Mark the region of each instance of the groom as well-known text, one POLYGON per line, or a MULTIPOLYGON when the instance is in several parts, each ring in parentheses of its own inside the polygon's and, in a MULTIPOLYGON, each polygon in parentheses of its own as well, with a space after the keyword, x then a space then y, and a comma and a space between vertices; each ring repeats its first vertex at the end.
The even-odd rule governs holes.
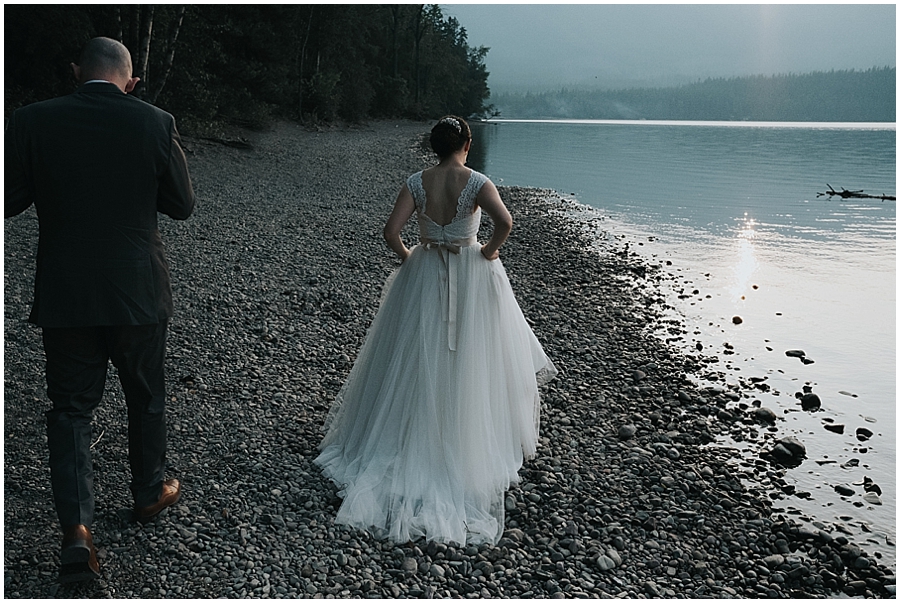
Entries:
POLYGON ((60 557, 60 582, 72 582, 99 576, 99 567, 90 530, 94 514, 91 417, 103 394, 109 360, 117 367, 128 410, 128 440, 135 518, 145 522, 180 499, 179 480, 165 478, 166 437, 164 359, 167 323, 173 311, 169 271, 157 223, 157 211, 182 221, 191 215, 196 201, 173 116, 128 94, 137 85, 128 48, 109 38, 90 39, 73 71, 80 87, 71 95, 22 107, 9 118, 5 135, 5 218, 17 215, 34 203, 40 224, 33 308, 28 321, 41 327, 46 358, 47 394, 53 406, 46 414, 52 488, 57 514, 64 532, 60 557))

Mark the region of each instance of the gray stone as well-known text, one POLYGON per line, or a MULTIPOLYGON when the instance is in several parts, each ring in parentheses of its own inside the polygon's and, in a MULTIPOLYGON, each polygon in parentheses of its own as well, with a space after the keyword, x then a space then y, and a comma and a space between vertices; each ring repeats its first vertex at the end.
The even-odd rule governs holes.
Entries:
POLYGON ((637 431, 637 427, 632 424, 627 424, 619 427, 618 432, 618 437, 623 440, 631 439, 635 435, 637 431))
POLYGON ((818 395, 814 393, 806 393, 800 398, 801 406, 804 410, 813 411, 821 409, 821 401, 818 395))
POLYGON ((844 496, 852 496, 856 493, 854 489, 844 484, 839 484, 834 486, 834 491, 838 493, 839 495, 844 496))
POLYGON ((871 563, 868 557, 860 556, 853 560, 853 567, 857 569, 866 569, 870 567, 871 563))
POLYGON ((755 420, 767 423, 775 423, 777 419, 777 416, 774 411, 766 407, 761 407, 753 409, 753 416, 755 420))
POLYGON ((655 598, 661 597, 661 593, 656 583, 651 581, 648 581, 643 584, 644 592, 649 596, 655 598))
POLYGON ((615 548, 608 548, 606 552, 606 556, 614 562, 616 566, 620 566, 622 563, 621 557, 618 552, 615 548))
POLYGON ((883 505, 882 501, 878 494, 874 492, 868 492, 863 495, 863 499, 867 502, 874 505, 883 505))
POLYGON ((844 592, 849 595, 860 595, 864 593, 867 587, 866 581, 861 580, 857 580, 855 581, 851 581, 846 584, 844 592))
POLYGON ((601 554, 597 560, 597 567, 602 571, 608 571, 615 568, 616 564, 613 559, 612 559, 606 555, 601 554))
POLYGON ((776 449, 779 445, 782 449, 787 451, 787 455, 796 458, 802 458, 806 456, 806 448, 795 436, 789 436, 779 439, 777 442, 776 449))
POLYGON ((525 539, 525 535, 523 531, 519 529, 515 528, 510 528, 504 532, 504 536, 516 542, 523 542, 525 539))

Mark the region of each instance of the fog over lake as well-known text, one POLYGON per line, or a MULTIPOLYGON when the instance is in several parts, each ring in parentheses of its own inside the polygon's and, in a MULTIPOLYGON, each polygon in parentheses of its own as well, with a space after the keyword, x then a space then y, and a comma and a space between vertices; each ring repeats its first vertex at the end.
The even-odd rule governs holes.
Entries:
POLYGON ((566 5, 514 4, 441 5, 446 14, 457 18, 468 33, 469 45, 490 47, 486 60, 492 92, 535 91, 564 87, 611 88, 671 86, 707 78, 782 74, 892 66, 896 64, 896 8, 895 4, 761 5, 633 5, 591 4, 566 5))

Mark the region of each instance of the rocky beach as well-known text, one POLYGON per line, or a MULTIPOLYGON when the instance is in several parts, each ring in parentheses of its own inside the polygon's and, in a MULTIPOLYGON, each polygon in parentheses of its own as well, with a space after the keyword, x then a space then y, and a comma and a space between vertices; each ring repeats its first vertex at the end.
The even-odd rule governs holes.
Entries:
MULTIPOLYGON (((647 263, 614 236, 599 242, 590 233, 598 217, 547 189, 499 188, 516 224, 500 255, 524 313, 561 374, 543 392, 539 454, 526 462, 506 500, 506 532, 496 547, 377 541, 364 532, 333 525, 337 490, 312 464, 329 406, 347 375, 376 310, 383 282, 399 264, 384 244, 380 231, 405 177, 433 161, 423 145, 426 123, 378 122, 369 125, 312 130, 283 122, 264 132, 236 131, 215 139, 184 139, 199 206, 186 223, 159 218, 172 272, 176 313, 170 325, 167 372, 169 388, 169 475, 183 480, 183 499, 154 522, 143 526, 131 520, 123 395, 112 369, 105 397, 95 417, 95 539, 103 577, 91 584, 62 587, 56 583, 60 532, 51 500, 43 413, 47 409, 40 330, 25 322, 32 298, 37 219, 33 209, 5 223, 4 595, 11 598, 456 598, 757 598, 894 597, 896 571, 829 526, 801 524, 772 510, 772 493, 784 488, 785 469, 804 455, 802 442, 778 436, 771 411, 752 404, 754 383, 700 389, 690 377, 708 366, 710 358, 677 350, 656 334, 680 327, 664 309, 661 268, 647 263), (772 443, 765 455, 748 458, 721 442, 736 431, 772 443)), ((413 245, 417 231, 411 222, 404 237, 413 245)))

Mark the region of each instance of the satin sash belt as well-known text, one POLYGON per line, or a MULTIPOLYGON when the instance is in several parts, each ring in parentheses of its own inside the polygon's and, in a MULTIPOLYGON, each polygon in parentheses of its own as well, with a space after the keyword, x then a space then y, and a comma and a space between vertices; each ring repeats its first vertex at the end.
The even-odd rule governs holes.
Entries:
POLYGON ((436 249, 439 254, 446 269, 446 277, 441 280, 442 289, 441 293, 444 319, 448 324, 448 342, 450 350, 456 351, 457 345, 457 285, 458 257, 461 247, 476 244, 476 238, 472 237, 464 239, 443 240, 435 240, 422 236, 420 240, 422 245, 427 249, 436 249))

